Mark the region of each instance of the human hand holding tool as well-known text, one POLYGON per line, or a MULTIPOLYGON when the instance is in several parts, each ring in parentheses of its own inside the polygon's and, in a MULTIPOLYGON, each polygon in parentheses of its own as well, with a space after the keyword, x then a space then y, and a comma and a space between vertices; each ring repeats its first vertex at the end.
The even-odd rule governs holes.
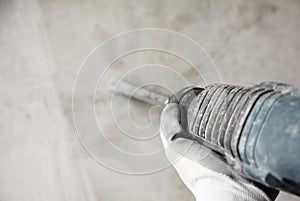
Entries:
POLYGON ((196 200, 217 201, 221 200, 228 201, 270 201, 275 199, 278 194, 278 191, 264 188, 265 192, 257 186, 251 181, 242 177, 233 170, 220 155, 206 147, 195 141, 191 143, 191 139, 179 138, 174 136, 179 135, 187 135, 182 127, 180 123, 180 106, 176 103, 170 103, 163 109, 161 116, 161 125, 160 132, 163 145, 166 151, 166 155, 170 162, 174 161, 173 165, 182 180, 195 196, 196 200))

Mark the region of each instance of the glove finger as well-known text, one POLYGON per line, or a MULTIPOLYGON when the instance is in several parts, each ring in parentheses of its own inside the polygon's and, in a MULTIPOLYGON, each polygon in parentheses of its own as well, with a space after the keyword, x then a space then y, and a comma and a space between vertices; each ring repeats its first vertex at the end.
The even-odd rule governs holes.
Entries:
POLYGON ((172 142, 172 140, 176 134, 180 132, 181 131, 180 120, 180 108, 178 104, 174 103, 170 103, 164 108, 161 115, 160 124, 160 134, 162 142, 163 142, 164 148, 168 147, 172 142))

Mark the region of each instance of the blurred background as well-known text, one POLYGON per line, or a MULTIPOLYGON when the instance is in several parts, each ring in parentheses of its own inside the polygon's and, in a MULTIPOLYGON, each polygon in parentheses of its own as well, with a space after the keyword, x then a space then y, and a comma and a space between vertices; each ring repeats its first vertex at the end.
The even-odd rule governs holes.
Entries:
MULTIPOLYGON (((101 166, 88 154, 79 141, 72 119, 72 92, 75 79, 80 66, 90 51, 103 41, 112 36, 132 29, 152 27, 170 29, 184 34, 198 42, 211 56, 215 62, 224 83, 247 85, 263 81, 274 81, 287 83, 300 87, 300 40, 299 36, 300 26, 300 0, 264 0, 242 1, 178 0, 148 1, 94 0, 90 1, 78 0, 67 1, 55 0, 0 0, 0 178, 0 200, 10 201, 19 200, 57 200, 86 200, 90 201, 107 200, 113 201, 122 200, 161 200, 168 201, 194 200, 193 196, 180 180, 172 167, 153 174, 138 176, 121 174, 101 166)), ((181 62, 154 54, 135 55, 146 64, 154 60, 176 67, 181 62)), ((127 66, 131 57, 117 63, 115 67, 115 73, 122 74, 124 69, 119 66, 127 66)), ((300 198, 281 192, 277 200, 296 201, 300 198)), ((102 95, 95 104, 107 104, 107 95, 102 95)), ((196 82, 192 72, 188 70, 182 74, 196 82)), ((135 119, 143 118, 144 112, 136 114, 135 119)), ((112 125, 108 121, 105 126, 109 129, 112 125)), ((138 105, 141 111, 144 105, 138 105)), ((166 80, 172 81, 170 77, 166 80)))

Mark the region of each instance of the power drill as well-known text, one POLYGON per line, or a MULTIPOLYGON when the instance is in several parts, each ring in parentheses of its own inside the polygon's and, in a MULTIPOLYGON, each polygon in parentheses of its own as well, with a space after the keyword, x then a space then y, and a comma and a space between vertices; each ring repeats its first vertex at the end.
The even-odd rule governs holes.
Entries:
POLYGON ((270 82, 265 82, 248 87, 237 86, 222 84, 215 84, 209 85, 204 88, 196 87, 186 87, 170 97, 160 93, 143 88, 137 90, 136 86, 122 79, 119 83, 113 82, 113 88, 116 92, 154 105, 158 104, 163 105, 170 103, 179 103, 181 110, 181 123, 184 128, 191 135, 183 137, 195 140, 221 155, 230 166, 242 176, 266 186, 272 188, 289 192, 296 195, 300 196, 300 159, 298 155, 300 152, 300 91, 294 87, 285 84, 270 82))

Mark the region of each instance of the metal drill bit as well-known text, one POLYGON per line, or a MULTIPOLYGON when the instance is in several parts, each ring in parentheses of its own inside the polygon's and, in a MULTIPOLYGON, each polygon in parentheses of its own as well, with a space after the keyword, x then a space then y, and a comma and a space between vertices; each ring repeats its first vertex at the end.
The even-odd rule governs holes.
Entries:
POLYGON ((164 106, 168 103, 169 99, 169 97, 168 96, 155 91, 140 87, 129 82, 125 80, 120 80, 114 79, 111 83, 111 90, 118 94, 120 94, 128 97, 131 98, 153 105, 159 105, 164 106))

